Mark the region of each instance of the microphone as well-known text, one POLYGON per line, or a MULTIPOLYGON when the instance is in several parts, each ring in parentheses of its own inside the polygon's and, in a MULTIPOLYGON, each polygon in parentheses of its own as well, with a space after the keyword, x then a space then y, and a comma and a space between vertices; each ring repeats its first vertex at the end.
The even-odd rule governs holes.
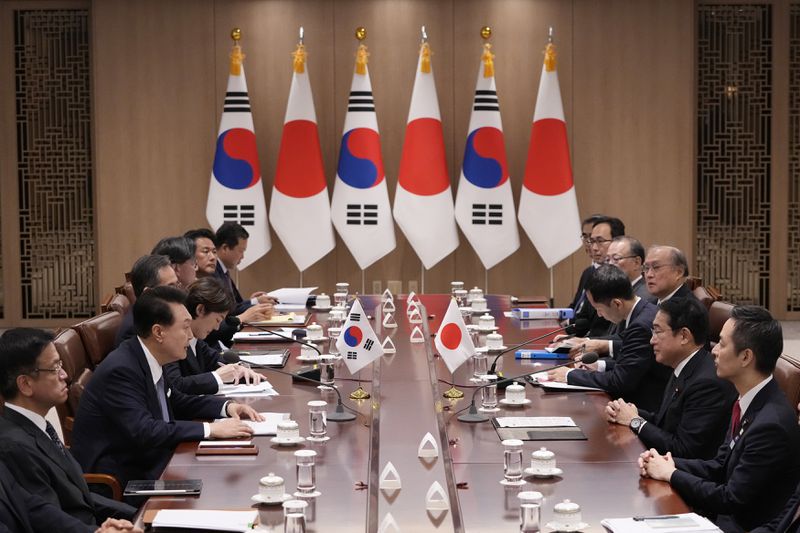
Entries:
POLYGON ((493 383, 486 384, 476 388, 473 392, 468 412, 457 417, 458 420, 464 422, 483 422, 489 420, 489 417, 481 413, 479 413, 475 405, 475 398, 479 390, 503 383, 507 384, 516 380, 529 376, 562 367, 568 366, 578 362, 586 364, 591 364, 597 361, 599 357, 596 352, 587 352, 578 359, 533 372, 529 372, 521 375, 503 379, 493 383))
MULTIPOLYGON (((356 419, 356 414, 346 412, 345 409, 349 409, 344 406, 341 393, 336 387, 331 387, 323 383, 319 379, 314 379, 305 375, 281 370, 271 367, 260 365, 251 365, 251 366, 290 376, 294 379, 305 381, 331 388, 337 394, 337 404, 333 413, 327 414, 327 420, 338 422, 349 421, 356 419)), ((288 341, 311 347, 321 356, 320 350, 312 344, 301 341, 269 330, 260 326, 248 323, 242 325, 250 326, 273 334, 288 341)), ((224 361, 229 362, 240 362, 240 357, 234 350, 226 350, 222 355, 224 361)), ((228 323, 233 325, 233 321, 228 319, 234 319, 236 323, 242 323, 236 316, 229 316, 225 319, 228 323)))
POLYGON ((492 363, 487 373, 490 374, 496 374, 496 366, 500 357, 505 354, 526 345, 543 339, 549 336, 563 331, 571 334, 576 326, 571 324, 546 333, 535 338, 527 340, 521 343, 506 349, 497 354, 492 363))

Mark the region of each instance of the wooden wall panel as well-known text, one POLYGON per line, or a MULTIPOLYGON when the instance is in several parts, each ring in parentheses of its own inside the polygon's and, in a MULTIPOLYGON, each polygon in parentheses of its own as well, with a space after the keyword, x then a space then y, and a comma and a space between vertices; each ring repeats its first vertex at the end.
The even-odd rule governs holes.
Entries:
MULTIPOLYGON (((245 64, 267 200, 270 195, 291 76, 291 57, 300 24, 305 25, 310 74, 328 183, 333 185, 356 45, 354 27, 367 26, 372 79, 390 196, 394 195, 419 42, 419 25, 428 26, 451 179, 457 185, 481 44, 477 31, 484 23, 493 26, 498 87, 514 193, 518 201, 548 26, 554 26, 559 55, 559 72, 581 214, 600 211, 618 214, 644 242, 669 242, 691 251, 693 204, 693 3, 689 0, 672 1, 508 0, 337 0, 187 0, 171 2, 106 0, 93 2, 99 271, 101 294, 119 283, 122 273, 160 237, 205 224, 205 204, 214 145, 226 83, 231 27, 242 27, 245 64)), ((491 291, 524 294, 549 293, 548 271, 523 233, 521 250, 489 272, 491 291)), ((273 250, 240 276, 244 291, 299 283, 298 272, 273 232, 273 250)), ((459 277, 469 285, 483 285, 484 269, 462 234, 460 248, 426 274, 426 291, 447 291, 449 281, 459 277)), ((336 249, 304 274, 303 283, 331 290, 335 281, 346 280, 359 291, 362 276, 340 240, 336 249)), ((397 249, 367 270, 367 292, 374 281, 420 280, 420 262, 397 229, 397 249)), ((581 250, 554 269, 557 304, 570 299, 576 278, 588 262, 581 250)))

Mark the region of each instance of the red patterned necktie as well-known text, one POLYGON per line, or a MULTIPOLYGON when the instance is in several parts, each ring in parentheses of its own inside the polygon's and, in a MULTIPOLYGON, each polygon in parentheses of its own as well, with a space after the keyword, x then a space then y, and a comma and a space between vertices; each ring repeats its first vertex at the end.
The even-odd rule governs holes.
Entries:
POLYGON ((741 410, 739 400, 737 399, 733 407, 731 421, 731 438, 734 438, 738 432, 741 419, 741 410))

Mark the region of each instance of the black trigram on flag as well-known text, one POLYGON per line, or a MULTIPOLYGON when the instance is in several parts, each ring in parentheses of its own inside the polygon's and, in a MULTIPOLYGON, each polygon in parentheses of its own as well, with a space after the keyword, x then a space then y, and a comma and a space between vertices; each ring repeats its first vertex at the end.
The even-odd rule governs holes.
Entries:
POLYGON ((371 91, 351 91, 349 96, 348 105, 348 111, 363 112, 374 112, 375 110, 373 96, 371 91))
POLYGON ((373 347, 374 343, 375 342, 371 339, 367 339, 364 343, 363 348, 367 350, 368 352, 373 347))
POLYGON ((346 224, 351 225, 377 225, 378 221, 378 204, 347 204, 346 224))
POLYGON ((499 103, 496 91, 492 90, 476 90, 475 93, 473 111, 499 111, 499 103))
POLYGON ((346 357, 349 360, 357 360, 358 358, 358 352, 354 351, 348 351, 346 357))
POLYGON ((223 217, 225 222, 236 222, 243 226, 254 226, 255 212, 254 205, 223 205, 223 217))
POLYGON ((223 112, 249 112, 251 111, 249 99, 247 92, 226 92, 223 110, 223 112))
POLYGON ((360 313, 351 313, 349 316, 350 320, 354 322, 359 322, 361 318, 361 317, 360 313))
POLYGON ((475 225, 502 225, 502 216, 503 204, 472 204, 472 223, 475 225))

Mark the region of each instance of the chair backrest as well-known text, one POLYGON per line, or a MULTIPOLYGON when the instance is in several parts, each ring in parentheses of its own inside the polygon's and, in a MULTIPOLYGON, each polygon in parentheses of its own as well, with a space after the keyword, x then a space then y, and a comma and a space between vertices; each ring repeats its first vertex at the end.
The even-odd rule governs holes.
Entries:
POLYGON ((687 277, 684 283, 689 289, 693 291, 695 289, 703 285, 703 279, 698 277, 692 276, 687 276, 687 277))
POLYGON ((124 315, 130 307, 131 303, 126 294, 116 293, 110 300, 107 305, 107 310, 112 311, 117 311, 120 315, 124 315))
POLYGON ((125 295, 131 305, 136 302, 136 297, 132 285, 131 281, 127 281, 121 286, 115 288, 116 293, 125 295))
POLYGON ((782 354, 780 358, 778 359, 774 373, 774 377, 777 383, 793 407, 797 410, 797 406, 800 401, 800 358, 786 354, 782 354))
POLYGON ((89 365, 92 369, 98 364, 113 350, 116 335, 121 323, 121 314, 116 311, 109 311, 86 320, 72 327, 80 333, 80 335, 89 357, 89 365))
POLYGON ((695 297, 709 309, 716 298, 703 286, 697 286, 692 292, 695 297))
POLYGON ((61 359, 68 377, 69 389, 68 401, 55 407, 57 411, 64 436, 64 441, 68 446, 71 442, 71 422, 77 411, 77 401, 73 402, 71 398, 73 385, 88 368, 89 358, 83 343, 77 331, 73 329, 65 329, 60 332, 54 340, 55 347, 61 359))
POLYGON ((728 302, 718 301, 714 301, 709 308, 709 340, 712 345, 718 343, 721 330, 725 323, 731 316, 734 305, 728 302))

